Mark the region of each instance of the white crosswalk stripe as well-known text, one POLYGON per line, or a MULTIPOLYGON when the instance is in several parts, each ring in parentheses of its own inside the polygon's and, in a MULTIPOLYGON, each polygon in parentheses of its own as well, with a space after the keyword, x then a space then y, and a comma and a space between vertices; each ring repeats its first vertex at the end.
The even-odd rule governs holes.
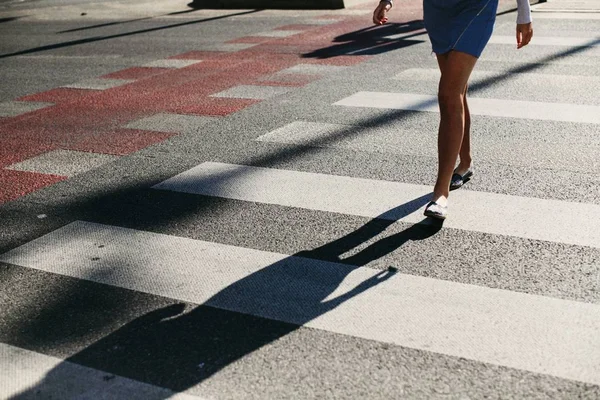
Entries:
MULTIPOLYGON (((415 223, 421 221, 425 200, 417 211, 398 206, 409 203, 430 193, 431 188, 424 186, 310 173, 278 170, 216 163, 205 163, 155 186, 160 189, 281 205, 385 219, 398 220, 415 223)), ((488 233, 559 242, 600 248, 600 233, 594 228, 600 224, 600 205, 574 203, 540 199, 533 202, 528 198, 470 191, 464 190, 452 196, 453 208, 470 209, 470 213, 459 213, 448 220, 445 226, 461 229, 488 233), (554 225, 562 227, 553 231, 547 228, 554 225)))
POLYGON ((36 397, 35 388, 40 379, 46 379, 52 382, 49 390, 44 393, 49 398, 90 398, 157 399, 167 398, 177 400, 202 400, 199 397, 182 393, 176 393, 170 390, 150 385, 89 368, 57 358, 0 343, 0 364, 3 372, 0 376, 0 393, 5 398, 36 397))
MULTIPOLYGON (((515 100, 492 99, 471 97, 469 101, 470 110, 472 115, 481 115, 499 117, 543 120, 600 124, 600 106, 595 106, 549 103, 515 100)), ((410 93, 366 92, 359 92, 338 102, 334 105, 354 107, 365 107, 389 109, 398 109, 415 111, 438 112, 437 97, 410 93)))

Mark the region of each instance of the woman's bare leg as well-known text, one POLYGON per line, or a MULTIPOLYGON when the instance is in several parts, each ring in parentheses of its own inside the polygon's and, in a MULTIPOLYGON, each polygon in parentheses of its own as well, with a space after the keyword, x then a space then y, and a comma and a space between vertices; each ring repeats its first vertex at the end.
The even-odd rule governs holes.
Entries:
POLYGON ((464 98, 465 122, 463 138, 460 149, 459 154, 459 164, 456 170, 461 176, 468 171, 471 166, 472 161, 471 154, 470 131, 471 122, 470 113, 468 106, 467 98, 468 84, 465 89, 464 98))
POLYGON ((438 136, 438 175, 433 194, 433 200, 441 205, 446 205, 449 194, 449 186, 456 162, 463 143, 466 125, 466 116, 465 103, 467 82, 478 58, 466 53, 456 51, 452 51, 446 54, 437 56, 441 72, 438 96, 440 111, 440 124, 438 136))

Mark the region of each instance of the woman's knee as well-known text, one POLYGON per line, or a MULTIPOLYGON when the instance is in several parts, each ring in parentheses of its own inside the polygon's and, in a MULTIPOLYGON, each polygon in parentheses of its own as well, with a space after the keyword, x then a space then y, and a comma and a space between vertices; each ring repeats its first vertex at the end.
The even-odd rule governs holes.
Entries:
POLYGON ((464 109, 464 105, 465 97, 464 91, 457 90, 453 90, 445 89, 441 87, 438 93, 438 100, 441 113, 462 113, 464 109))

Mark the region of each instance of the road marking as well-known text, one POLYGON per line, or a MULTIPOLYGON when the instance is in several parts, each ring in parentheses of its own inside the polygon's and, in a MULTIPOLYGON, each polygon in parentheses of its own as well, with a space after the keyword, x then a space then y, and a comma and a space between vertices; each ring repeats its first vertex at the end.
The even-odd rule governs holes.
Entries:
POLYGON ((60 86, 60 87, 79 89, 102 90, 110 89, 116 87, 122 86, 135 81, 136 80, 118 79, 93 78, 87 80, 69 84, 60 86))
POLYGON ((258 44, 252 43, 199 43, 194 47, 198 51, 204 51, 227 52, 235 52, 248 49, 257 45, 258 44))
MULTIPOLYGON (((257 141, 276 143, 288 143, 305 146, 337 148, 379 154, 404 154, 437 158, 437 131, 434 127, 428 132, 410 126, 402 127, 397 125, 389 126, 365 126, 323 123, 306 121, 295 121, 257 138, 257 141)), ((530 168, 543 168, 553 170, 559 164, 562 169, 589 174, 595 173, 600 174, 600 145, 583 137, 565 137, 559 132, 547 132, 535 134, 501 137, 475 132, 472 139, 478 142, 478 157, 490 161, 496 161, 506 165, 530 168), (535 152, 531 152, 531 146, 535 146, 535 152)))
POLYGON ((204 126, 215 121, 215 117, 200 116, 168 113, 160 113, 137 120, 132 121, 125 126, 125 128, 152 131, 180 133, 196 133, 204 126))
POLYGON ((313 74, 317 75, 319 74, 340 73, 349 68, 346 66, 327 65, 317 64, 298 64, 294 66, 278 72, 280 73, 303 74, 313 74))
POLYGON ((289 87, 273 86, 247 85, 239 85, 212 95, 210 97, 234 98, 251 99, 261 100, 268 99, 288 92, 294 89, 289 87))
MULTIPOLYGON (((600 106, 583 105, 512 100, 469 97, 469 108, 472 115, 481 115, 485 116, 557 121, 600 124, 600 106)), ((407 93, 373 92, 358 92, 333 104, 335 105, 354 107, 389 109, 396 109, 427 112, 439 112, 436 96, 407 93)))
POLYGON ((272 30, 274 31, 269 31, 249 34, 248 36, 261 37, 265 37, 282 38, 291 36, 299 34, 304 32, 305 31, 295 30, 272 30))
MULTIPOLYGON (((585 86, 591 84, 600 84, 600 76, 589 76, 567 75, 525 72, 515 73, 508 73, 504 71, 492 71, 478 70, 471 73, 469 83, 470 86, 475 86, 482 83, 493 81, 496 79, 501 79, 505 81, 510 80, 510 82, 525 82, 532 85, 538 85, 543 82, 547 85, 558 86, 567 86, 571 85, 576 86, 581 85, 585 86)), ((395 75, 392 79, 400 80, 438 82, 441 75, 439 69, 431 68, 410 68, 402 71, 395 75)))
POLYGON ((76 364, 68 361, 0 343, 0 368, 3 372, 0 376, 0 398, 68 398, 89 399, 93 398, 132 399, 157 399, 200 400, 198 397, 183 393, 177 393, 173 391, 76 364))
MULTIPOLYGON (((426 201, 422 201, 415 207, 415 199, 426 197, 432 191, 430 186, 303 172, 206 162, 154 186, 159 189, 308 209, 392 220, 402 220, 415 223, 423 220, 422 214, 426 201)), ((451 216, 445 223, 445 227, 495 234, 600 248, 600 205, 589 204, 503 195, 499 194, 461 190, 452 194, 450 209, 451 216)))
POLYGON ((17 116, 44 108, 54 105, 53 103, 42 102, 24 101, 9 101, 0 103, 0 117, 13 117, 17 116))
MULTIPOLYGON (((584 38, 580 37, 551 37, 535 36, 530 43, 530 45, 553 46, 585 47, 596 47, 600 46, 600 38, 588 37, 584 38)), ((514 36, 510 36, 492 35, 488 43, 495 44, 505 44, 516 45, 516 40, 514 36)))
POLYGON ((424 42, 428 41, 427 32, 426 30, 420 30, 416 31, 411 31, 413 32, 395 34, 383 36, 382 39, 391 40, 405 40, 407 39, 413 41, 424 42))
POLYGON ((172 59, 163 59, 161 60, 157 60, 146 63, 142 65, 142 67, 159 68, 174 68, 178 69, 183 68, 202 62, 202 60, 194 60, 172 59))
POLYGON ((20 171, 25 171, 71 177, 117 160, 121 157, 112 155, 66 150, 54 150, 9 166, 5 168, 20 171))
POLYGON ((600 306, 596 305, 477 286, 310 259, 99 224, 77 221, 0 256, 0 261, 152 294, 258 316, 337 333, 489 363, 600 385, 600 306))
POLYGON ((313 25, 328 25, 338 23, 342 21, 343 20, 335 19, 315 18, 311 19, 309 19, 302 21, 302 24, 313 25))

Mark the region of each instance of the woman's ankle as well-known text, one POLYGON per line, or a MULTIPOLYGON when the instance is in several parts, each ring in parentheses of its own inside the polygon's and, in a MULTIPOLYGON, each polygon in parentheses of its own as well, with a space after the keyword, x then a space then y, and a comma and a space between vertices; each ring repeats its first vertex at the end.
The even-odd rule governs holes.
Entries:
POLYGON ((432 201, 433 201, 441 205, 445 206, 447 203, 449 195, 449 189, 446 190, 434 188, 433 194, 432 197, 432 201))
POLYGON ((465 158, 461 157, 459 160, 459 163, 456 169, 456 171, 460 173, 461 172, 463 173, 470 169, 472 165, 472 161, 471 157, 465 158))

